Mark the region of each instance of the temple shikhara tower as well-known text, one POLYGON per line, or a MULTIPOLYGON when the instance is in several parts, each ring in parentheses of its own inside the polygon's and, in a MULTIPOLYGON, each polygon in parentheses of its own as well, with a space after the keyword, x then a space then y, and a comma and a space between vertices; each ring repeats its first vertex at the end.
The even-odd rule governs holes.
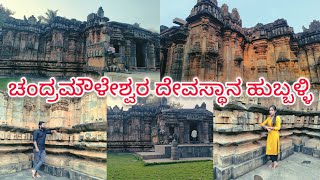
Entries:
POLYGON ((185 21, 177 18, 173 22, 179 25, 169 28, 165 26, 161 26, 161 77, 165 76, 169 76, 178 81, 189 81, 196 77, 202 80, 223 82, 228 81, 233 81, 238 77, 242 77, 244 82, 251 81, 256 81, 260 77, 265 77, 269 82, 278 81, 282 81, 293 82, 300 77, 305 77, 309 79, 314 86, 319 86, 320 70, 320 21, 315 21, 311 22, 308 28, 303 28, 303 32, 296 34, 284 19, 280 19, 268 24, 258 24, 254 27, 250 28, 244 28, 238 10, 235 8, 230 11, 226 3, 219 7, 216 0, 199 0, 185 21))
POLYGON ((143 69, 147 71, 159 68, 160 61, 159 57, 160 49, 159 34, 139 27, 138 23, 132 25, 124 23, 109 21, 109 18, 105 17, 103 9, 100 7, 96 13, 92 13, 87 16, 87 21, 81 21, 74 19, 69 19, 59 16, 55 16, 48 22, 42 22, 33 16, 22 19, 17 19, 10 17, 5 21, 0 32, 0 75, 6 76, 11 75, 50 76, 61 77, 65 77, 89 75, 102 75, 106 72, 119 72, 129 70, 143 69))
POLYGON ((306 106, 298 99, 294 105, 284 106, 279 98, 270 97, 266 98, 253 98, 245 96, 234 98, 223 108, 216 104, 214 105, 213 120, 213 170, 214 178, 224 180, 240 178, 247 179, 253 178, 252 171, 267 163, 266 146, 267 132, 259 125, 269 116, 269 106, 276 105, 282 121, 280 133, 280 153, 278 159, 282 160, 294 154, 306 154, 316 158, 320 158, 320 121, 319 117, 320 105, 319 87, 320 83, 320 21, 312 21, 308 28, 303 27, 303 32, 298 33, 293 30, 283 18, 268 24, 258 24, 254 27, 244 29, 238 10, 235 8, 230 11, 226 4, 219 6, 216 0, 198 0, 188 17, 184 20, 176 18, 173 22, 179 25, 169 28, 161 25, 161 77, 170 76, 176 81, 191 81, 195 76, 204 81, 215 81, 219 82, 234 81, 240 76, 243 80, 244 84, 249 81, 258 81, 261 76, 270 82, 285 81, 291 84, 301 77, 309 78, 311 85, 311 90, 315 97, 312 106, 306 106), (245 176, 248 172, 251 175, 245 176))

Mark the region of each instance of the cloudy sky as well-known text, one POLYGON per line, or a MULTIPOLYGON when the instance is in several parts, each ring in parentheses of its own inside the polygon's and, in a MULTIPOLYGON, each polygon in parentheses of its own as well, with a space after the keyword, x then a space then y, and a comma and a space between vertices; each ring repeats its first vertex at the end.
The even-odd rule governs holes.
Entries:
MULTIPOLYGON (((237 8, 239 12, 244 27, 251 27, 255 26, 259 22, 264 24, 272 22, 280 18, 286 19, 291 27, 293 27, 295 32, 302 32, 302 26, 309 27, 310 22, 311 22, 315 19, 320 21, 320 12, 319 14, 320 0, 306 0, 302 1, 298 0, 218 0, 218 6, 221 7, 221 5, 225 3, 229 6, 229 12, 231 12, 232 8, 237 8)), ((197 0, 161 0, 161 6, 160 10, 161 14, 161 25, 172 26, 172 20, 176 17, 183 19, 186 19, 194 5, 196 4, 197 0)))
POLYGON ((58 15, 69 18, 69 19, 74 18, 82 21, 86 20, 88 14, 94 12, 96 13, 99 7, 102 6, 105 12, 105 16, 109 18, 112 21, 124 22, 125 23, 134 24, 135 22, 139 23, 141 27, 154 31, 159 32, 160 16, 160 0, 0 0, 0 3, 4 6, 15 12, 14 17, 16 18, 23 19, 24 14, 27 17, 34 15, 36 18, 40 15, 44 15, 47 9, 58 10, 58 15))

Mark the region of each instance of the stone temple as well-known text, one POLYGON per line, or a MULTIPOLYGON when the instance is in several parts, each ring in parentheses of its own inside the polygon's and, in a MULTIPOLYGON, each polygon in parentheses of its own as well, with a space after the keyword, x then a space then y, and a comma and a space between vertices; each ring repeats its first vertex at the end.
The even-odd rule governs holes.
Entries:
POLYGON ((268 24, 259 24, 251 28, 244 28, 239 13, 235 7, 230 13, 227 5, 218 6, 217 0, 199 0, 185 21, 177 18, 173 21, 180 26, 169 27, 161 26, 161 77, 170 76, 176 81, 191 81, 195 76, 204 81, 217 81, 222 82, 235 81, 236 77, 242 77, 244 83, 250 81, 256 81, 262 76, 270 82, 279 81, 295 82, 299 77, 305 77, 309 79, 312 85, 311 90, 316 98, 311 106, 306 106, 298 99, 295 105, 287 106, 282 105, 280 98, 252 98, 245 96, 238 98, 232 98, 229 104, 222 108, 218 105, 214 104, 213 121, 213 164, 214 162, 213 173, 215 179, 229 180, 238 178, 255 169, 266 164, 268 159, 265 154, 266 146, 267 132, 262 129, 259 124, 267 118, 269 105, 276 105, 282 120, 282 125, 280 133, 281 152, 278 159, 283 160, 295 153, 303 153, 320 159, 320 95, 319 91, 320 77, 320 21, 312 21, 309 28, 303 28, 303 32, 296 34, 283 18, 268 24))
POLYGON ((106 128, 107 124, 106 109, 107 99, 98 97, 94 94, 87 94, 81 98, 72 98, 62 99, 58 102, 54 104, 47 104, 43 98, 14 98, 8 97, 5 92, 0 91, 0 179, 3 174, 13 173, 25 170, 30 170, 30 178, 33 158, 33 152, 32 137, 34 130, 38 129, 38 121, 45 121, 47 129, 56 129, 59 134, 48 135, 46 139, 46 162, 42 167, 42 171, 57 177, 65 177, 71 179, 106 179, 106 128))
POLYGON ((143 159, 147 159, 153 157, 153 152, 157 154, 159 158, 169 158, 172 141, 175 139, 184 153, 181 153, 180 157, 195 157, 199 156, 212 157, 212 140, 213 127, 212 120, 213 114, 206 109, 206 104, 202 102, 201 106, 196 105, 194 109, 178 109, 171 107, 167 104, 167 99, 164 97, 159 105, 138 104, 133 106, 127 110, 120 109, 118 106, 108 108, 108 119, 107 136, 108 152, 137 152, 141 151, 146 152, 151 152, 150 156, 146 155, 142 152, 143 159), (203 146, 196 147, 192 146, 191 132, 195 129, 198 133, 196 140, 196 144, 200 144, 203 146), (166 152, 165 149, 169 149, 166 152))
POLYGON ((103 9, 100 7, 96 13, 92 13, 87 16, 87 21, 82 22, 75 19, 67 19, 63 17, 57 16, 47 23, 40 22, 33 16, 22 19, 8 18, 0 31, 0 75, 6 76, 11 75, 17 76, 21 75, 36 76, 47 76, 64 77, 94 75, 102 75, 106 72, 120 71, 141 69, 147 71, 159 68, 160 61, 159 57, 160 49, 160 45, 159 34, 139 27, 139 24, 132 25, 118 22, 110 22, 109 18, 105 17, 103 9), (110 47, 114 48, 114 52, 110 51, 110 47))
POLYGON ((241 76, 244 82, 251 81, 256 81, 260 77, 265 77, 269 82, 278 81, 283 81, 292 82, 302 76, 310 79, 314 86, 319 86, 320 80, 320 21, 312 21, 309 28, 303 28, 303 32, 296 34, 284 19, 280 19, 268 24, 263 24, 259 23, 255 27, 247 28, 242 27, 242 21, 238 11, 235 7, 230 13, 227 5, 218 6, 217 0, 198 0, 196 4, 191 11, 190 15, 184 20, 176 18, 173 22, 179 25, 171 27, 161 26, 161 77, 168 76, 172 77, 176 81, 190 81, 195 77, 207 81, 212 80, 221 82, 232 81, 241 76))

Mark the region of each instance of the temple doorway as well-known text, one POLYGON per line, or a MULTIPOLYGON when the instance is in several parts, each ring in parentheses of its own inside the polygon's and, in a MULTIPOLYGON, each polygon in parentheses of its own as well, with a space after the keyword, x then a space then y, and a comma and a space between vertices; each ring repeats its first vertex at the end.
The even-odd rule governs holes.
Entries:
POLYGON ((144 50, 143 45, 145 45, 141 42, 137 42, 136 45, 136 55, 137 67, 145 67, 145 63, 144 50))
POLYGON ((197 143, 199 140, 199 132, 197 126, 198 124, 195 122, 191 122, 190 124, 189 135, 190 143, 192 143, 193 137, 191 135, 192 131, 195 130, 197 131, 197 136, 195 140, 197 143))

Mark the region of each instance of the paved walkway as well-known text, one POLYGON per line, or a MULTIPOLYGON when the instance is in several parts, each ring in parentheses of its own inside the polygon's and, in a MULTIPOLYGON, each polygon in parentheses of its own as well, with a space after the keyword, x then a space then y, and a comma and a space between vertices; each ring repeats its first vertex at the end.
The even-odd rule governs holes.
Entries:
POLYGON ((281 161, 279 163, 279 167, 275 169, 271 169, 267 167, 272 163, 270 161, 265 165, 250 172, 244 175, 239 178, 236 179, 239 180, 254 180, 254 176, 257 175, 261 176, 263 180, 320 180, 320 159, 309 155, 307 155, 300 153, 296 153, 281 161))
MULTIPOLYGON (((0 179, 3 180, 35 180, 35 179, 31 177, 31 169, 29 170, 27 170, 11 174, 4 175, 0 175, 0 179)), ((43 177, 39 178, 35 178, 38 180, 57 180, 55 179, 62 180, 68 180, 68 178, 64 177, 56 177, 43 172, 38 173, 43 177)))
POLYGON ((211 160, 212 162, 212 158, 210 157, 196 157, 194 158, 181 158, 178 160, 172 160, 168 158, 164 159, 155 159, 145 160, 143 161, 147 164, 162 163, 169 163, 186 162, 203 161, 209 161, 211 160))

